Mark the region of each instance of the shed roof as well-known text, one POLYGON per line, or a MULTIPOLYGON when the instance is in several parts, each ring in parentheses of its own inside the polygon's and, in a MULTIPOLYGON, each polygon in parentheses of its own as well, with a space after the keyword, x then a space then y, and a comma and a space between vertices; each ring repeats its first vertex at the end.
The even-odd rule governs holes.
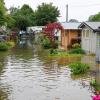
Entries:
POLYGON ((97 30, 100 26, 100 22, 84 22, 80 24, 79 27, 80 28, 82 28, 83 25, 87 26, 93 30, 97 30))
POLYGON ((82 23, 76 22, 65 22, 61 23, 61 24, 64 29, 79 29, 78 26, 82 23))

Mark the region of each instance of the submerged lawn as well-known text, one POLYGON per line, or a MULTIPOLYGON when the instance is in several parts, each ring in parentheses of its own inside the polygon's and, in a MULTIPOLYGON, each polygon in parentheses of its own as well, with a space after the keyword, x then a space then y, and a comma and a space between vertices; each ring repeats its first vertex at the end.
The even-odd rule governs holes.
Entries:
POLYGON ((84 55, 82 54, 73 54, 63 53, 59 53, 57 54, 50 54, 47 56, 52 58, 53 57, 59 58, 60 57, 82 57, 84 55))

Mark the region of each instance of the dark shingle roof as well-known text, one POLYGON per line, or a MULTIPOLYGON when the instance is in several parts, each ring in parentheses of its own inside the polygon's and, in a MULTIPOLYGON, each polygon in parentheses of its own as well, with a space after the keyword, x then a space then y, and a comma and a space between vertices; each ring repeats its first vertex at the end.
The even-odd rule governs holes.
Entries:
POLYGON ((100 26, 100 22, 84 22, 80 24, 79 27, 80 28, 84 25, 85 25, 89 27, 93 30, 97 30, 100 26))

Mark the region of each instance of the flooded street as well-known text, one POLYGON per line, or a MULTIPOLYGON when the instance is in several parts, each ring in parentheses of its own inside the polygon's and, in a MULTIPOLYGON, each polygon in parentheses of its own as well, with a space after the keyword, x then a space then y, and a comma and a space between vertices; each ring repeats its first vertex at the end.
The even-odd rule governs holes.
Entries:
POLYGON ((79 57, 80 58, 73 58, 63 59, 65 58, 55 59, 57 58, 52 59, 48 58, 45 51, 41 50, 37 47, 28 47, 26 46, 21 48, 20 46, 16 46, 16 47, 12 49, 8 52, 0 52, 0 100, 80 100, 81 97, 81 100, 91 100, 91 95, 93 95, 92 90, 89 84, 89 82, 91 79, 92 78, 88 75, 84 76, 80 78, 76 78, 72 76, 71 77, 70 69, 66 66, 64 64, 64 62, 70 63, 68 62, 72 61, 76 61, 83 60, 84 62, 84 59, 79 57))

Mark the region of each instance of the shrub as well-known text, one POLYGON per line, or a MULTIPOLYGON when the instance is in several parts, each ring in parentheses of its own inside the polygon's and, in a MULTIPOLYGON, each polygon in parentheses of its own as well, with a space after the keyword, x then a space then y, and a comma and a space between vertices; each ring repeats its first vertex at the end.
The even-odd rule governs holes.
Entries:
POLYGON ((0 51, 7 51, 8 49, 8 47, 6 43, 4 42, 0 42, 0 51))
POLYGON ((89 70, 89 65, 84 63, 78 62, 73 63, 69 64, 70 69, 71 67, 71 72, 74 74, 83 74, 89 70))
POLYGON ((77 49, 72 49, 67 53, 72 54, 85 54, 85 51, 80 48, 75 48, 77 49))
POLYGON ((6 42, 6 45, 10 48, 14 46, 15 45, 14 42, 6 42))
POLYGON ((96 81, 97 80, 93 79, 90 81, 90 85, 95 86, 96 86, 96 81))
POLYGON ((44 38, 42 41, 42 44, 43 48, 47 49, 51 48, 51 43, 49 39, 48 38, 44 38))
POLYGON ((50 49, 50 54, 58 54, 58 51, 55 49, 50 49))

